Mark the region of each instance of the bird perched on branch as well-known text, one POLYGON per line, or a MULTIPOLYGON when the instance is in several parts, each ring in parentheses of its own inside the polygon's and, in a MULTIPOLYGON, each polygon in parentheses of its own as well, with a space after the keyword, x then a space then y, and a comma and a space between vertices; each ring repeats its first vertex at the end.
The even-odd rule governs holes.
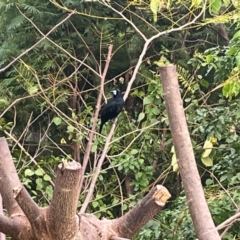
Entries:
POLYGON ((101 133, 103 126, 108 120, 113 119, 117 117, 121 111, 124 105, 124 101, 123 96, 120 90, 118 89, 111 91, 111 92, 113 96, 108 100, 106 105, 102 108, 100 112, 101 120, 100 128, 99 133, 101 133))

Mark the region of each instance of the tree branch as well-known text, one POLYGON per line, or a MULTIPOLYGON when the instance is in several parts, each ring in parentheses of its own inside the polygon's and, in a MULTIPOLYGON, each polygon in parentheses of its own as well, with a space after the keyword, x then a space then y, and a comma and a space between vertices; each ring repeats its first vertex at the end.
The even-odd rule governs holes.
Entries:
POLYGON ((78 201, 79 193, 79 185, 81 176, 81 167, 80 163, 76 162, 77 161, 67 162, 65 167, 63 163, 58 165, 55 187, 51 203, 47 211, 47 218, 48 224, 51 230, 50 230, 53 239, 71 239, 76 233, 78 229, 77 225, 76 210, 78 201))
POLYGON ((132 209, 127 213, 121 217, 117 219, 113 220, 112 226, 113 230, 117 233, 117 236, 121 236, 128 238, 132 238, 139 230, 143 226, 151 219, 164 207, 167 201, 171 196, 167 189, 161 185, 157 185, 157 186, 152 188, 150 192, 132 209))
MULTIPOLYGON (((11 219, 5 216, 1 215, 0 216, 0 232, 1 232, 15 239, 19 239, 19 235, 20 237, 22 232, 24 236, 31 236, 31 233, 30 226, 29 222, 26 222, 26 218, 24 216, 18 215, 11 219), (28 229, 26 228, 29 228, 29 231, 27 231, 28 229)), ((29 238, 24 238, 27 239, 31 239, 29 238)))
MULTIPOLYGON (((98 118, 99 111, 100 109, 102 96, 104 92, 104 83, 109 65, 110 63, 113 46, 114 45, 110 45, 108 49, 108 53, 103 73, 101 76, 101 79, 100 92, 98 96, 96 107, 93 124, 91 134, 90 132, 89 140, 87 146, 86 152, 84 156, 83 165, 83 173, 84 175, 85 171, 89 158, 91 149, 93 142, 94 133, 96 129, 96 126, 98 118)), ((104 161, 104 157, 101 161, 101 163, 99 159, 98 164, 95 173, 92 180, 86 197, 84 203, 83 203, 81 208, 80 213, 84 213, 91 199, 98 176, 101 170, 102 162, 104 161)), ((82 188, 82 186, 83 180, 81 180, 80 188, 82 188)), ((108 141, 108 138, 106 141, 110 142, 111 137, 108 141)), ((105 151, 105 157, 107 152, 108 151, 105 151)))
POLYGON ((0 138, 0 192, 2 196, 4 205, 6 208, 10 217, 11 215, 15 214, 23 214, 22 211, 14 198, 12 190, 13 190, 13 188, 21 184, 16 171, 12 158, 6 139, 4 137, 0 138))
POLYGON ((67 20, 74 14, 77 12, 74 10, 69 14, 68 14, 66 18, 65 18, 60 22, 53 27, 47 34, 33 45, 18 56, 6 66, 4 68, 0 69, 0 73, 5 71, 7 69, 18 60, 29 52, 42 42, 43 40, 47 38, 47 36, 51 34, 55 29, 67 20))
POLYGON ((234 224, 232 223, 235 222, 237 219, 238 218, 240 217, 240 212, 237 213, 226 220, 220 224, 216 227, 218 229, 216 230, 221 230, 221 229, 226 227, 230 224, 234 224))
MULTIPOLYGON (((35 28, 43 37, 42 39, 46 39, 50 42, 55 46, 60 49, 65 53, 71 58, 85 66, 89 69, 95 74, 98 76, 100 75, 92 68, 84 62, 84 60, 82 61, 75 57, 62 47, 56 43, 47 36, 50 34, 44 34, 30 18, 29 18, 17 7, 20 13, 32 24, 35 28)), ((74 11, 67 16, 69 17, 65 19, 58 24, 59 25, 65 21, 72 15, 76 13, 75 9, 74 11)), ((49 33, 52 32, 53 29, 51 29, 49 33)), ((57 25, 53 27, 56 28, 57 25)))
POLYGON ((176 67, 172 65, 161 67, 159 69, 162 82, 163 89, 167 113, 169 119, 170 127, 172 135, 180 172, 182 178, 183 186, 185 191, 190 212, 197 235, 200 240, 220 240, 220 237, 216 229, 207 205, 202 187, 200 178, 195 159, 184 111, 183 105, 179 88, 176 67))
POLYGON ((28 218, 29 222, 35 225, 39 222, 37 220, 40 218, 41 214, 41 210, 31 197, 23 186, 24 185, 18 185, 20 186, 16 186, 13 190, 14 197, 18 203, 27 218, 28 218))

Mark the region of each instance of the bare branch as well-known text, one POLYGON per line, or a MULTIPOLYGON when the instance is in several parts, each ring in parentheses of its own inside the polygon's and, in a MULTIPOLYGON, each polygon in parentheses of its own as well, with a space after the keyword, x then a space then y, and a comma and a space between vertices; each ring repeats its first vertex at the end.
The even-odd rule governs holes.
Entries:
MULTIPOLYGON (((71 58, 85 66, 89 69, 95 74, 98 76, 100 75, 92 68, 84 62, 84 60, 82 61, 75 57, 62 47, 54 42, 54 41, 47 37, 50 34, 46 34, 46 35, 38 28, 34 22, 30 19, 18 8, 19 12, 30 22, 43 37, 43 39, 47 39, 50 42, 55 46, 60 49, 65 53, 71 58)), ((74 13, 69 14, 68 19, 69 17, 69 16, 77 12, 75 10, 74 13)), ((63 22, 65 21, 61 21, 61 23, 63 22)), ((55 25, 54 29, 56 27, 55 25)))
POLYGON ((153 187, 149 193, 132 209, 127 213, 121 217, 114 220, 113 219, 112 226, 113 230, 117 233, 118 236, 122 236, 124 237, 131 238, 138 232, 140 228, 146 224, 155 215, 164 207, 167 201, 171 196, 167 189, 160 185, 155 186, 157 187, 153 187))
POLYGON ((77 12, 75 10, 73 11, 65 18, 60 22, 53 27, 47 34, 33 45, 18 56, 6 66, 4 68, 0 69, 0 73, 5 71, 7 69, 13 64, 33 49, 38 45, 45 39, 46 39, 48 35, 49 35, 59 26, 67 20, 74 14, 77 12))
POLYGON ((39 217, 41 214, 41 210, 28 193, 25 188, 21 185, 17 186, 13 189, 13 191, 14 197, 18 203, 25 215, 31 223, 36 223, 36 221, 39 217))
POLYGON ((239 217, 240 219, 240 212, 237 213, 226 220, 220 224, 216 227, 218 231, 219 230, 220 230, 228 226, 229 225, 233 224, 239 217))
MULTIPOLYGON (((96 182, 101 171, 101 167, 102 165, 109 148, 109 144, 111 140, 111 138, 114 132, 114 127, 112 127, 108 136, 106 139, 105 145, 103 150, 101 154, 101 158, 98 161, 98 163, 92 179, 90 186, 88 190, 88 193, 84 202, 81 208, 80 213, 84 213, 86 210, 87 206, 91 199, 94 189, 96 182)), ((113 125, 115 125, 114 123, 113 125)), ((116 123, 116 120, 115 121, 116 123)))
MULTIPOLYGON (((89 136, 89 140, 87 145, 86 150, 83 161, 83 165, 82 168, 83 174, 85 174, 85 170, 89 159, 91 148, 93 143, 93 139, 95 135, 99 112, 100 110, 102 97, 104 92, 104 84, 106 76, 109 66, 111 59, 113 45, 109 45, 108 50, 108 52, 106 62, 104 69, 103 74, 101 74, 100 92, 99 93, 95 109, 95 111, 92 128, 89 136)), ((80 188, 81 189, 82 187, 82 181, 81 179, 80 188)), ((99 69, 99 72, 101 72, 101 69, 99 69)))
POLYGON ((147 39, 145 36, 140 30, 134 23, 124 16, 124 14, 113 7, 112 8, 111 4, 104 0, 101 2, 99 3, 101 3, 109 8, 115 12, 119 15, 134 28, 137 33, 145 40, 146 43, 147 39))

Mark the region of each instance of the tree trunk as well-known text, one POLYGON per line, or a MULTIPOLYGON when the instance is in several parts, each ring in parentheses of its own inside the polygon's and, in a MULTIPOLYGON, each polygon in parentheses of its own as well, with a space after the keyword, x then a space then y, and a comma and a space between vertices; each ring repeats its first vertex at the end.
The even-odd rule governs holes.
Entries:
POLYGON ((216 229, 209 210, 205 198, 203 188, 202 188, 200 176, 198 171, 190 138, 182 101, 179 88, 176 67, 172 65, 160 67, 159 70, 163 87, 165 101, 167 113, 169 120, 172 135, 180 172, 190 212, 198 238, 200 240, 220 240, 220 237, 216 229))

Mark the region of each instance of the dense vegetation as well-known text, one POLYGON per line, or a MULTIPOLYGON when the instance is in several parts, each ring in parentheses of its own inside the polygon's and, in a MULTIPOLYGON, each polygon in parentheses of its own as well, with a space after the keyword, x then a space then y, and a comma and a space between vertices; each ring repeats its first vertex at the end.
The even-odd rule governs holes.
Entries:
MULTIPOLYGON (((193 1, 161 2, 161 6, 154 0, 150 3, 142 1, 127 2, 119 1, 112 3, 68 0, 63 2, 26 0, 18 2, 2 0, 0 4, 0 68, 2 69, 15 58, 31 47, 45 36, 43 40, 6 69, 0 73, 0 134, 8 137, 15 163, 21 179, 37 203, 43 206, 48 203, 53 190, 50 181, 54 179, 54 167, 64 158, 82 161, 92 124, 95 107, 100 88, 100 76, 104 68, 109 44, 113 44, 113 54, 104 84, 106 97, 110 97, 110 90, 117 88, 125 91, 144 46, 144 39, 136 28, 147 38, 159 32, 182 26, 193 20, 203 7, 203 2, 193 1), (53 28, 68 15, 75 8, 77 13, 57 27, 53 28)), ((237 13, 239 7, 235 2, 211 0, 206 11, 197 23, 170 33, 165 34, 151 42, 144 57, 125 105, 125 110, 120 114, 114 136, 95 188, 94 197, 88 210, 100 217, 115 218, 127 211, 149 190, 154 183, 161 183, 170 190, 172 197, 165 210, 142 229, 136 239, 194 239, 195 236, 172 149, 173 144, 166 114, 161 84, 156 67, 169 61, 177 66, 184 105, 196 158, 209 205, 216 225, 233 215, 238 209, 240 194, 240 156, 239 137, 240 113, 239 92, 240 42, 239 21, 237 13)), ((103 136, 96 135, 92 148, 84 184, 85 189, 79 200, 79 207, 85 197, 94 168, 103 148, 111 124, 107 123, 103 130, 103 136)), ((240 232, 236 222, 228 230, 223 239, 240 239, 240 232)))

